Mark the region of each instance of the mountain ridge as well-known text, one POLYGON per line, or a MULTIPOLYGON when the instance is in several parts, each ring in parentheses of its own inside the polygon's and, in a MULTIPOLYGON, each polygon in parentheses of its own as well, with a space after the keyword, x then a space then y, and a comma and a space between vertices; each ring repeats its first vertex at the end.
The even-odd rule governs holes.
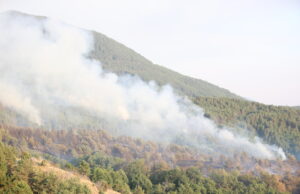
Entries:
POLYGON ((184 75, 180 73, 162 66, 153 63, 142 55, 120 43, 110 38, 105 35, 95 31, 93 31, 94 41, 94 49, 91 54, 92 58, 101 61, 103 69, 112 72, 119 74, 125 74, 138 75, 142 79, 147 82, 152 80, 156 81, 160 85, 164 85, 168 84, 172 86, 177 93, 181 95, 185 95, 189 97, 198 97, 202 96, 209 97, 225 97, 229 98, 244 99, 228 90, 215 85, 203 80, 184 75))
MULTIPOLYGON (((84 29, 77 27, 75 27, 86 31, 92 33, 94 41, 94 49, 90 52, 90 57, 101 62, 101 65, 104 70, 118 74, 127 74, 136 75, 146 82, 155 81, 160 85, 171 85, 177 94, 190 97, 224 97, 238 99, 245 99, 233 93, 228 90, 203 80, 184 75, 180 73, 154 63, 137 52, 121 43, 99 32, 84 29)), ((27 17, 32 17, 45 20, 49 17, 43 16, 33 15, 14 10, 6 11, 13 15, 19 15, 27 17)))

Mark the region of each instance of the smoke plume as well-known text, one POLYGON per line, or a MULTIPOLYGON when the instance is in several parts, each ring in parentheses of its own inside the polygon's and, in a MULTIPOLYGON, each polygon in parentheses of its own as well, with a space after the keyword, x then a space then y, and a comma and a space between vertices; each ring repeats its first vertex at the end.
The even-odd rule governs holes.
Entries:
POLYGON ((162 142, 174 142, 195 147, 206 152, 231 153, 238 153, 245 152, 252 156, 259 158, 274 159, 280 158, 285 160, 285 155, 281 148, 265 144, 257 137, 251 139, 234 133, 230 129, 219 128, 210 120, 204 117, 203 110, 186 99, 175 94, 169 85, 158 87, 155 82, 146 83, 137 77, 128 75, 120 76, 102 70, 100 62, 89 59, 89 54, 93 48, 93 37, 91 33, 64 24, 50 19, 26 16, 12 12, 7 12, 0 15, 0 32, 1 36, 0 43, 0 101, 3 105, 15 110, 26 117, 30 121, 42 126, 59 121, 58 115, 62 115, 62 110, 71 110, 63 115, 67 122, 75 124, 81 118, 80 114, 97 119, 105 129, 121 134, 134 136, 162 142))

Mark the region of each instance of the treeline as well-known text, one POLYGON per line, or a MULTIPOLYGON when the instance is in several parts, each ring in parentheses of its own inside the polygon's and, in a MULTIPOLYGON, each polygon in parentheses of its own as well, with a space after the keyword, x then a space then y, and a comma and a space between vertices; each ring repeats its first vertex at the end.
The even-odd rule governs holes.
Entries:
POLYGON ((4 142, 15 147, 25 150, 33 150, 62 158, 67 160, 91 154, 96 151, 100 151, 108 155, 124 159, 128 161, 143 158, 148 161, 149 164, 155 161, 164 161, 174 167, 180 160, 192 160, 190 161, 200 160, 200 155, 195 152, 196 150, 186 147, 175 145, 165 145, 124 136, 116 137, 110 135, 102 130, 53 130, 37 129, 17 127, 4 127, 0 128, 0 139, 4 142))
POLYGON ((249 157, 245 154, 237 155, 233 157, 228 157, 225 155, 216 156, 206 155, 190 148, 176 145, 164 145, 158 144, 148 141, 126 137, 113 137, 100 130, 51 130, 9 127, 2 126, 0 133, 0 137, 1 141, 13 146, 24 151, 28 151, 38 156, 42 155, 43 157, 56 163, 64 168, 74 170, 88 176, 104 192, 107 188, 111 188, 122 193, 130 192, 141 193, 230 193, 229 191, 233 190, 237 193, 247 191, 250 193, 256 191, 263 193, 294 192, 299 191, 300 183, 300 179, 299 162, 292 157, 285 161, 277 161, 261 160, 249 157), (190 168, 197 171, 195 180, 189 177, 188 173, 190 168), (268 175, 269 172, 275 175, 268 175))
POLYGON ((264 139, 268 144, 275 144, 283 148, 284 150, 296 155, 300 160, 300 110, 290 107, 266 105, 254 102, 235 99, 221 98, 211 98, 202 97, 194 99, 194 102, 205 109, 205 116, 214 120, 221 125, 245 128, 253 132, 264 139))
POLYGON ((255 158, 249 156, 245 153, 230 155, 211 154, 207 154, 193 148, 174 144, 161 144, 123 136, 117 137, 112 136, 101 130, 49 130, 14 127, 2 127, 0 130, 0 139, 7 144, 17 147, 26 151, 31 150, 68 160, 92 154, 95 152, 100 152, 109 156, 117 157, 122 161, 133 161, 137 159, 144 159, 147 165, 150 166, 158 162, 163 163, 172 168, 179 167, 183 168, 194 167, 198 167, 204 169, 208 174, 210 170, 222 168, 229 170, 242 170, 245 172, 258 171, 261 169, 270 169, 274 173, 298 175, 300 172, 292 170, 296 167, 300 166, 299 162, 291 154, 286 162, 281 160, 273 161, 255 158))
MULTIPOLYGON (((292 189, 294 194, 300 190, 292 184, 291 188, 286 184, 280 180, 278 176, 263 173, 258 175, 246 174, 241 174, 237 172, 233 172, 229 173, 223 170, 216 171, 208 176, 204 176, 198 168, 181 169, 177 168, 171 169, 163 164, 158 163, 150 168, 141 160, 136 160, 121 167, 118 161, 113 157, 108 157, 101 154, 93 154, 88 156, 82 157, 65 164, 63 168, 78 172, 89 177, 98 187, 101 194, 109 188, 111 188, 124 194, 128 193, 139 194, 147 193, 152 194, 157 194, 170 193, 174 194, 213 193, 266 193, 270 194, 283 193, 289 193, 288 190, 292 189)), ((91 193, 87 186, 82 185, 75 179, 62 180, 57 178, 55 174, 44 173, 34 170, 30 154, 24 153, 18 153, 14 148, 0 143, 0 193, 61 193, 91 193)), ((45 162, 44 160, 41 165, 45 162)))
MULTIPOLYGON (((135 194, 141 194, 145 193, 154 194, 162 194, 166 193, 175 194, 183 194, 204 193, 202 194, 215 193, 221 194, 230 193, 243 193, 248 194, 253 193, 267 193, 271 194, 280 193, 288 193, 287 190, 292 188, 286 188, 285 184, 281 182, 279 178, 275 175, 261 174, 257 176, 246 174, 243 175, 237 172, 229 173, 223 170, 216 171, 208 176, 203 176, 198 168, 181 169, 177 168, 173 169, 169 169, 162 164, 156 164, 149 169, 142 160, 136 160, 121 168, 118 164, 113 163, 109 163, 100 155, 92 155, 80 159, 75 162, 75 167, 82 173, 90 177, 92 181, 103 186, 111 187, 115 190, 125 194, 131 192, 135 194)), ((294 188, 294 193, 299 191, 294 188)))
POLYGON ((156 65, 131 49, 99 33, 94 32, 94 50, 90 54, 92 58, 100 61, 102 66, 105 70, 119 74, 126 74, 135 75, 139 76, 142 80, 147 81, 155 80, 159 85, 164 85, 168 84, 172 86, 178 94, 185 96, 193 97, 204 96, 224 97, 235 98, 241 98, 227 90, 202 80, 186 76, 166 68, 162 66, 156 65))
POLYGON ((28 153, 24 153, 17 152, 17 150, 0 142, 0 193, 7 194, 22 194, 43 193, 47 193, 51 194, 62 193, 62 194, 73 193, 87 194, 91 193, 89 189, 84 185, 80 184, 77 179, 61 180, 55 175, 50 173, 46 173, 34 170, 32 161, 31 157, 28 153))

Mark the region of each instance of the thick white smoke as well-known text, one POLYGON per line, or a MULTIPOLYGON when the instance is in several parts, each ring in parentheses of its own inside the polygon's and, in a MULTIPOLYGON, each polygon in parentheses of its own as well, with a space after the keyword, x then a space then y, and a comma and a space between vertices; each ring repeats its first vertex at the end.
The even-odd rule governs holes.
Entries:
POLYGON ((48 19, 38 19, 9 12, 0 15, 0 102, 4 105, 14 109, 25 116, 31 121, 41 125, 47 122, 49 115, 59 114, 60 109, 70 107, 83 109, 100 118, 105 122, 110 123, 106 126, 113 126, 119 129, 119 134, 131 135, 160 141, 177 142, 198 147, 199 149, 229 153, 246 152, 253 157, 272 159, 280 158, 285 159, 285 155, 281 148, 264 144, 257 137, 250 141, 248 138, 236 135, 228 129, 218 129, 213 122, 203 116, 203 111, 188 100, 174 94, 170 86, 158 87, 154 82, 146 83, 136 77, 128 76, 121 76, 103 71, 99 62, 91 60, 87 57, 93 48, 93 38, 91 33, 48 19))

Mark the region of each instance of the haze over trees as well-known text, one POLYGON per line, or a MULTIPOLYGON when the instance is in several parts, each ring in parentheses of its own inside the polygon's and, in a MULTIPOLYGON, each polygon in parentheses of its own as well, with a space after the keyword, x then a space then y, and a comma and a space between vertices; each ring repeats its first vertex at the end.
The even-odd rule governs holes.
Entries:
POLYGON ((154 64, 137 53, 123 45, 99 33, 94 32, 95 42, 95 48, 90 57, 100 60, 104 69, 119 74, 128 74, 137 75, 146 81, 155 80, 159 85, 170 84, 175 90, 178 93, 189 97, 205 111, 207 116, 222 125, 229 125, 233 127, 241 127, 251 131, 263 138, 266 142, 280 146, 285 150, 300 157, 300 112, 290 107, 276 106, 271 106, 248 101, 229 91, 201 80, 188 77, 158 65, 154 64))
POLYGON ((0 143, 1 168, 3 173, 0 178, 6 184, 0 184, 0 191, 11 192, 38 193, 42 192, 53 193, 66 193, 70 192, 83 193, 90 193, 89 189, 81 183, 73 179, 61 180, 54 174, 42 172, 43 166, 51 161, 67 171, 75 172, 88 177, 95 183, 99 191, 105 191, 109 188, 122 193, 224 193, 232 192, 243 193, 278 193, 299 192, 300 186, 299 172, 295 173, 292 169, 300 163, 292 158, 285 162, 271 162, 267 160, 256 160, 245 155, 236 156, 234 160, 223 156, 219 157, 204 156, 199 152, 195 158, 196 151, 176 145, 171 145, 167 147, 150 142, 143 142, 142 140, 123 137, 114 138, 101 131, 86 130, 82 131, 68 131, 62 130, 54 131, 20 128, 2 128, 0 135, 3 143, 12 145, 13 147, 0 143), (41 156, 48 160, 41 161, 39 169, 33 167, 32 157, 41 156), (285 173, 282 175, 272 175, 263 169, 269 168, 274 172, 285 173), (24 151, 32 152, 32 156, 24 151), (248 166, 252 164, 256 164, 252 168, 248 166), (16 150, 23 150, 22 153, 16 150))
POLYGON ((219 97, 242 98, 235 94, 234 94, 227 90, 214 85, 202 80, 189 77, 173 71, 159 65, 154 64, 150 61, 134 51, 106 36, 102 34, 97 32, 93 32, 95 42, 94 43, 94 49, 91 53, 91 57, 100 61, 102 66, 105 70, 113 72, 119 74, 126 74, 137 75, 146 81, 154 80, 160 85, 164 85, 168 84, 172 86, 178 94, 185 95, 192 97, 204 96, 219 97))
MULTIPOLYGON (((232 153, 208 152, 194 146, 182 136, 178 137, 175 142, 161 142, 144 140, 140 138, 128 137, 125 131, 122 135, 116 136, 113 129, 120 130, 121 126, 108 126, 117 122, 110 116, 110 122, 79 106, 60 106, 54 115, 49 115, 50 119, 40 125, 28 120, 27 116, 4 104, 0 104, 0 193, 90 193, 95 192, 79 179, 83 177, 91 182, 94 187, 101 193, 106 192, 108 188, 123 193, 168 193, 172 194, 197 193, 292 193, 296 194, 300 192, 300 164, 298 160, 300 156, 300 110, 293 107, 270 106, 248 101, 227 90, 201 80, 188 77, 154 64, 127 47, 97 32, 93 32, 94 41, 94 50, 87 54, 89 58, 100 60, 105 72, 113 72, 119 75, 129 74, 136 76, 147 82, 153 80, 158 83, 158 92, 165 83, 171 85, 176 93, 182 96, 182 101, 187 98, 198 106, 203 108, 207 128, 213 126, 208 118, 213 120, 220 126, 219 130, 226 126, 231 128, 237 134, 246 133, 250 138, 238 145, 257 145, 272 151, 278 148, 255 142, 254 137, 259 135, 266 143, 282 147, 287 156, 286 161, 275 157, 271 159, 255 157, 246 152, 232 152, 237 148, 229 147, 232 153), (48 163, 54 168, 73 174, 77 179, 61 179, 57 173, 45 171, 48 163)), ((197 140, 209 142, 200 145, 213 149, 208 144, 218 141, 212 132, 208 138, 197 140)), ((161 95, 156 95, 173 101, 173 95, 161 95)), ((179 120, 172 120, 171 126, 175 128, 179 120)), ((187 120, 193 115, 178 111, 184 115, 187 120)), ((41 104, 44 109, 57 107, 41 104)), ((233 133, 227 132, 227 138, 234 138, 233 133)), ((156 118, 157 112, 153 111, 150 118, 156 118)), ((43 36, 48 35, 44 25, 43 36)), ((56 96, 57 101, 62 104, 63 100, 56 96)), ((154 105, 146 103, 148 109, 154 105)), ((107 90, 97 91, 106 94, 107 90)), ((130 106, 139 106, 133 102, 130 106)), ((246 139, 240 137, 239 142, 246 139)), ((39 16, 39 19, 47 19, 39 16)), ((179 106, 186 108, 190 106, 179 106)), ((112 74, 105 74, 107 77, 112 74)), ((177 102, 171 105, 178 105, 177 102)))
POLYGON ((236 99, 224 98, 218 98, 200 97, 193 100, 195 103, 204 108, 207 117, 212 119, 221 125, 236 127, 240 127, 248 130, 253 133, 257 134, 269 143, 278 145, 287 151, 296 155, 299 159, 300 155, 300 110, 295 109, 292 107, 266 105, 259 103, 236 99))

